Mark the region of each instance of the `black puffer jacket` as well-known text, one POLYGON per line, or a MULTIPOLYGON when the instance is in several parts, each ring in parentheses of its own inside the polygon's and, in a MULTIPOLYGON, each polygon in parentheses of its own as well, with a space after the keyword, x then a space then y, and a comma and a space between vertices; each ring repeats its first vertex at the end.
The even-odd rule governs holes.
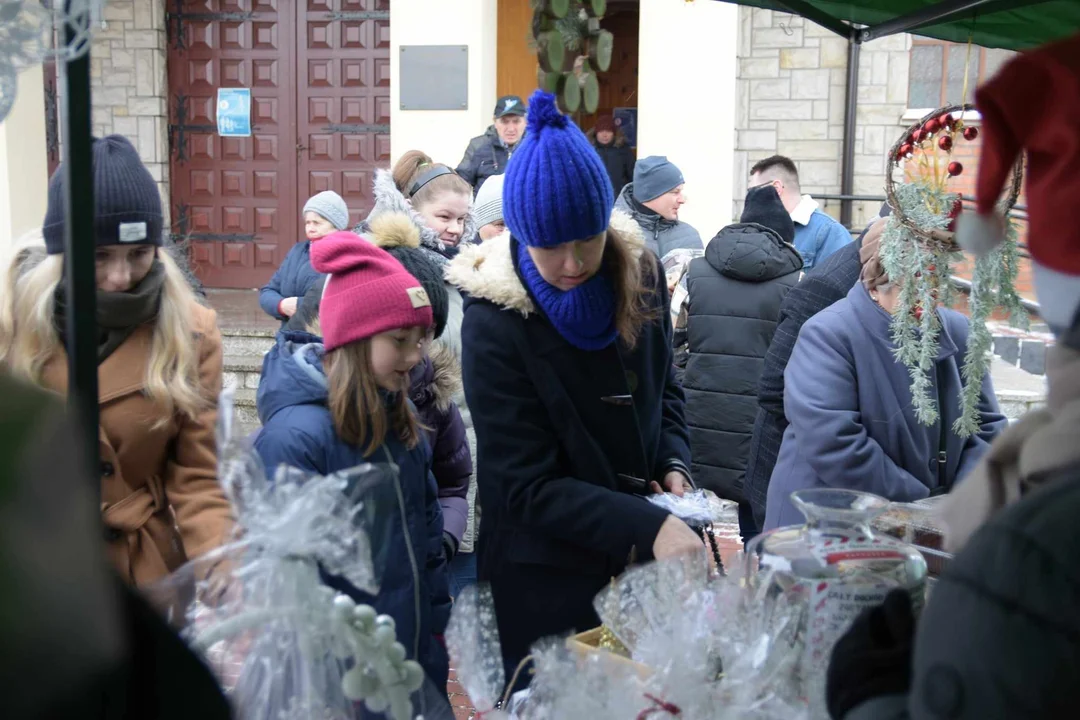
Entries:
POLYGON ((725 227, 708 244, 704 257, 691 261, 687 276, 689 296, 688 340, 689 356, 683 381, 687 399, 687 415, 693 459, 692 471, 697 484, 727 499, 744 502, 743 484, 757 404, 758 382, 785 295, 798 281, 803 261, 794 246, 783 241, 776 232, 755 223, 740 223, 725 227))
POLYGON ((484 134, 471 140, 461 161, 456 169, 457 173, 473 186, 474 195, 488 177, 505 173, 511 153, 517 147, 508 147, 500 138, 494 125, 491 125, 484 134))

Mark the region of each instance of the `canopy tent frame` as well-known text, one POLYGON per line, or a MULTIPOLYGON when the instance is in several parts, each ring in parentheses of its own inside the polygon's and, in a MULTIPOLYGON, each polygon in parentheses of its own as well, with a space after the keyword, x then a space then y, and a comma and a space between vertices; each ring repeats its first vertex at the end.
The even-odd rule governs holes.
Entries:
MULTIPOLYGON (((899 33, 914 33, 921 29, 949 22, 969 20, 976 21, 980 16, 1043 4, 1051 0, 942 0, 873 25, 862 25, 846 21, 817 7, 807 0, 769 0, 765 3, 750 3, 737 0, 721 0, 735 4, 762 5, 801 16, 848 40, 848 58, 845 88, 845 104, 841 169, 841 195, 852 196, 854 187, 855 137, 857 110, 857 92, 861 44, 899 33)), ((851 227, 853 218, 852 201, 846 200, 841 203, 840 222, 846 227, 851 227)))
POLYGON ((61 114, 63 119, 62 165, 58 171, 63 173, 65 218, 64 257, 64 288, 66 295, 65 345, 68 358, 68 407, 83 437, 81 444, 96 494, 100 494, 100 467, 96 301, 94 192, 92 167, 91 88, 89 25, 92 19, 89 12, 72 12, 75 1, 66 0, 63 40, 69 47, 81 39, 87 46, 84 52, 63 58, 58 64, 62 92, 61 114))

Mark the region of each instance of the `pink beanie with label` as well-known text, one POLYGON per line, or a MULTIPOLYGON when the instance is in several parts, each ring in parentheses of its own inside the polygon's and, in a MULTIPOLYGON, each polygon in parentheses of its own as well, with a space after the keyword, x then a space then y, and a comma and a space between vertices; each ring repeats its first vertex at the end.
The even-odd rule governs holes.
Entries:
POLYGON ((320 306, 320 321, 326 351, 331 351, 348 344, 399 328, 433 326, 433 315, 430 301, 420 282, 406 271, 402 265, 388 253, 352 232, 340 231, 329 235, 310 246, 311 265, 319 272, 328 274, 320 306))

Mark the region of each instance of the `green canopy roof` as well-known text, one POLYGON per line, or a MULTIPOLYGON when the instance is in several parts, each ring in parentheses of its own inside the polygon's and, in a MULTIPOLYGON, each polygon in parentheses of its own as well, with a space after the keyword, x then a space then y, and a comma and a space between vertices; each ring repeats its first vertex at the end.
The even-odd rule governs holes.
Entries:
POLYGON ((819 17, 822 13, 832 19, 865 26, 872 30, 877 25, 938 6, 946 8, 977 4, 959 14, 912 29, 895 30, 955 42, 967 42, 970 37, 975 44, 987 47, 1017 50, 1033 47, 1080 32, 1080 0, 990 0, 982 3, 960 0, 858 0, 851 2, 836 0, 724 0, 738 4, 797 14, 830 27, 819 17))

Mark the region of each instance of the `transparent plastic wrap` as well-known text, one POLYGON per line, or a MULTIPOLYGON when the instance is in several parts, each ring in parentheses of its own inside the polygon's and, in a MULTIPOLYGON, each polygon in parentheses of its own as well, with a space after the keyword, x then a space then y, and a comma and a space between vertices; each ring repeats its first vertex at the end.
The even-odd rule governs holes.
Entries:
POLYGON ((475 709, 491 720, 505 716, 495 711, 507 681, 503 667, 501 648, 490 587, 486 585, 470 585, 462 591, 455 600, 452 616, 446 631, 447 646, 460 683, 465 690, 475 709))
MULTIPOLYGON (((704 554, 663 561, 633 568, 598 595, 594 603, 606 623, 617 629, 633 648, 634 663, 598 648, 584 653, 560 637, 544 640, 533 646, 531 686, 510 698, 503 711, 516 720, 618 720, 678 717, 682 720, 803 720, 809 717, 795 672, 801 653, 798 631, 804 607, 784 597, 747 596, 741 576, 707 578, 704 554)), ((501 669, 492 673, 486 662, 475 659, 484 651, 474 646, 470 651, 473 662, 461 663, 462 654, 454 653, 458 676, 467 689, 484 685, 487 699, 501 679, 501 669)), ((482 601, 455 606, 455 615, 483 613, 482 601)), ((487 651, 493 649, 494 616, 484 634, 487 651)), ((474 629, 484 623, 458 617, 451 621, 474 629)))
POLYGON ((368 464, 328 476, 315 476, 281 466, 270 481, 260 461, 243 440, 231 438, 231 393, 225 392, 219 404, 219 478, 233 506, 238 527, 233 541, 189 563, 145 593, 214 671, 242 720, 333 720, 384 715, 395 720, 412 720, 419 697, 430 692, 419 664, 405 660, 406 648, 396 640, 393 619, 324 585, 323 573, 344 581, 362 595, 376 596, 386 553, 387 518, 398 517, 392 467, 368 464))
POLYGON ((648 497, 649 502, 667 510, 684 521, 700 535, 712 554, 719 574, 724 574, 742 548, 742 542, 738 519, 738 504, 732 501, 720 499, 713 492, 706 490, 695 490, 680 496, 670 493, 652 495, 648 497))

